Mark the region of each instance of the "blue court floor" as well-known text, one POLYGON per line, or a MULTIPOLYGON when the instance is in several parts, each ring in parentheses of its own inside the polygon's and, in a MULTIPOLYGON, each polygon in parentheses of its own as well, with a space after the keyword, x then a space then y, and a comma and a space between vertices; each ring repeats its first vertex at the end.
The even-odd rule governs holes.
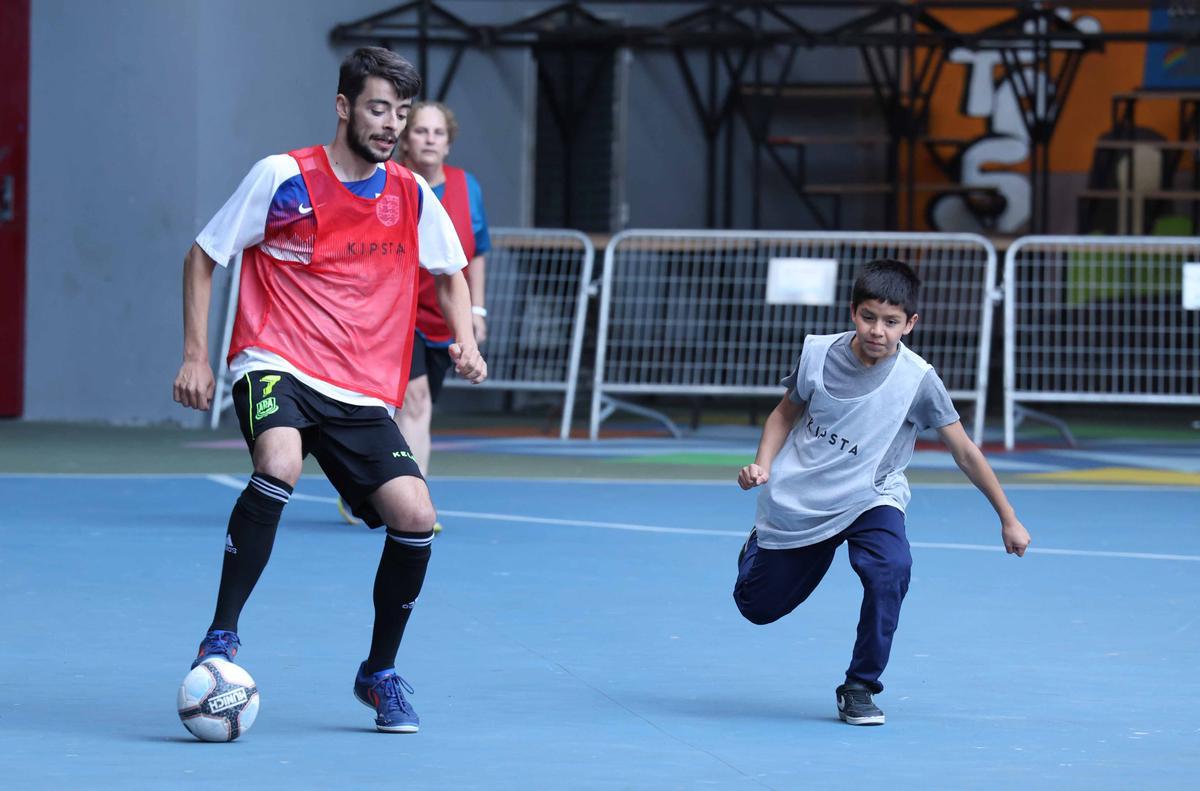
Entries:
POLYGON ((1193 788, 1200 773, 1200 684, 1194 671, 1200 649, 1200 491, 1183 487, 1009 485, 1008 491, 1035 542, 1023 560, 1003 554, 996 519, 982 496, 968 485, 916 485, 907 521, 916 564, 880 703, 889 720, 882 728, 854 728, 837 721, 833 692, 849 659, 861 589, 842 552, 822 586, 800 609, 776 624, 760 628, 741 620, 730 598, 736 555, 754 513, 754 496, 729 483, 435 478, 431 486, 446 530, 436 541, 427 583, 402 645, 398 669, 414 686, 422 733, 407 736, 376 734, 370 713, 349 692, 369 639, 371 587, 382 535, 340 523, 325 479, 304 477, 286 511, 271 562, 242 619, 240 660, 262 689, 262 710, 253 730, 232 745, 199 744, 177 722, 173 696, 212 614, 226 518, 244 480, 223 476, 11 476, 0 477, 0 669, 0 778, 11 789, 340 788, 464 789, 1193 788))

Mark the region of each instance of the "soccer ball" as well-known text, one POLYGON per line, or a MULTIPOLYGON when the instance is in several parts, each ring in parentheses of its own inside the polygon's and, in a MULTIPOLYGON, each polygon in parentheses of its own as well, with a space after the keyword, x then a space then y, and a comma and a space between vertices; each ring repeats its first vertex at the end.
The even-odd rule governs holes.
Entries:
POLYGON ((210 742, 226 742, 235 740, 252 726, 259 710, 260 696, 254 680, 244 668, 221 659, 207 659, 188 673, 180 686, 177 698, 178 714, 185 727, 197 738, 210 742))

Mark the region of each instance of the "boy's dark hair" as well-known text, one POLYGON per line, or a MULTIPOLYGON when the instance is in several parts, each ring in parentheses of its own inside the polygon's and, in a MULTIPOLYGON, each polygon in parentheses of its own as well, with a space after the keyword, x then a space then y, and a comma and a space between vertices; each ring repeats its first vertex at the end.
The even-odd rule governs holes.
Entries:
POLYGON ((357 49, 343 60, 339 71, 338 93, 346 97, 353 105, 364 88, 366 79, 370 76, 380 77, 389 81, 402 99, 409 99, 418 95, 422 84, 421 77, 410 62, 390 50, 380 47, 362 47, 357 49))
POLYGON ((865 264, 858 274, 853 286, 851 300, 853 309, 867 300, 876 300, 901 307, 909 318, 918 312, 917 305, 921 281, 911 267, 904 262, 892 259, 876 259, 865 264))

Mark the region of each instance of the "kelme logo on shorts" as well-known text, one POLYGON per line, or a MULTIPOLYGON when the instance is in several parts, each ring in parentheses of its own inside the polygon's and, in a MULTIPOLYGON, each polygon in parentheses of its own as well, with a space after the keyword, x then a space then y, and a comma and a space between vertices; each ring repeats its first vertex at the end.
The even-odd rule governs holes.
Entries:
POLYGON ((256 409, 255 420, 260 420, 278 411, 278 406, 274 397, 268 397, 257 402, 256 409))

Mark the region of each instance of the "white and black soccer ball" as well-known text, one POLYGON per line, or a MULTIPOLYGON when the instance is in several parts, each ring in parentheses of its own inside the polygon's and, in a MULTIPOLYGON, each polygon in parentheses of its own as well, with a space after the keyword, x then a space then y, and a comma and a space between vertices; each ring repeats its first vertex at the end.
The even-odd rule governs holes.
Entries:
POLYGON ((185 727, 197 738, 210 742, 226 742, 235 740, 252 726, 259 711, 260 697, 256 684, 248 672, 240 666, 221 659, 207 659, 188 673, 180 686, 177 698, 179 716, 185 727))

